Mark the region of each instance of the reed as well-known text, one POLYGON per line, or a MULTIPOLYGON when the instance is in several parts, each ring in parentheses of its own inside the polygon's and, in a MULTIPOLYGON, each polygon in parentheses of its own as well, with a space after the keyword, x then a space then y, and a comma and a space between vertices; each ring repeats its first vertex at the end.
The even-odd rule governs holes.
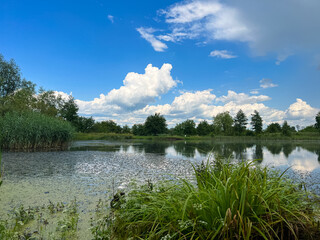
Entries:
POLYGON ((314 225, 316 215, 311 206, 310 194, 288 179, 273 170, 260 167, 253 162, 243 162, 239 164, 232 164, 219 161, 213 165, 208 163, 194 168, 195 180, 184 179, 162 183, 155 186, 149 185, 130 192, 127 196, 119 200, 118 208, 112 210, 110 214, 105 216, 103 223, 95 227, 95 239, 226 239, 317 239, 320 229, 314 225))
POLYGON ((72 126, 68 122, 41 114, 34 112, 25 112, 21 113, 13 112, 9 112, 0 118, 0 148, 7 150, 27 150, 50 149, 62 149, 66 147, 71 140, 74 131, 72 126))

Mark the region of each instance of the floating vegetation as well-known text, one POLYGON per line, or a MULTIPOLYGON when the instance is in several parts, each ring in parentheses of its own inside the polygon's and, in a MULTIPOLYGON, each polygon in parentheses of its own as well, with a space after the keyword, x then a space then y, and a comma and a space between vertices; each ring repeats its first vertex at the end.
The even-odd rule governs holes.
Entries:
POLYGON ((79 217, 77 200, 76 199, 69 204, 58 203, 56 205, 51 202, 46 206, 31 208, 30 207, 26 209, 23 205, 14 210, 9 214, 9 218, 5 220, 0 220, 0 239, 12 240, 19 239, 32 239, 36 240, 45 239, 57 239, 61 240, 74 239, 78 239, 77 233, 79 217))
POLYGON ((67 147, 72 138, 73 130, 72 126, 67 122, 59 119, 34 112, 25 112, 21 113, 13 112, 9 112, 0 118, 0 148, 8 150, 27 150, 50 149, 63 149, 67 147))
POLYGON ((195 182, 185 179, 162 182, 151 186, 150 182, 146 185, 132 191, 118 199, 116 208, 104 207, 105 212, 101 208, 109 205, 98 203, 97 220, 93 221, 91 230, 95 239, 319 239, 320 230, 317 222, 319 215, 315 210, 315 199, 311 198, 312 194, 300 188, 290 180, 281 175, 276 171, 260 167, 253 162, 245 161, 237 165, 219 160, 214 165, 207 163, 194 168, 195 182))

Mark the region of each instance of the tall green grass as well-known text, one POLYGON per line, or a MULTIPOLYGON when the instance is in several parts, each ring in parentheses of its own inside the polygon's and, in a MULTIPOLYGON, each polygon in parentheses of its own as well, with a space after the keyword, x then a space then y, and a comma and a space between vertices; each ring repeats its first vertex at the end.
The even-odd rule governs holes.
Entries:
POLYGON ((145 187, 131 192, 124 198, 120 200, 120 205, 102 220, 93 229, 95 239, 225 239, 310 239, 319 233, 319 228, 314 225, 315 217, 309 197, 309 193, 301 189, 290 180, 267 168, 262 168, 251 162, 245 162, 235 165, 219 161, 215 165, 205 164, 194 168, 195 180, 182 179, 177 182, 170 182, 162 183, 154 187, 145 187))
POLYGON ((60 149, 66 147, 68 143, 72 139, 73 129, 69 123, 65 121, 34 112, 25 112, 21 113, 13 112, 9 112, 0 118, 0 148, 8 150, 24 150, 47 149, 60 149))

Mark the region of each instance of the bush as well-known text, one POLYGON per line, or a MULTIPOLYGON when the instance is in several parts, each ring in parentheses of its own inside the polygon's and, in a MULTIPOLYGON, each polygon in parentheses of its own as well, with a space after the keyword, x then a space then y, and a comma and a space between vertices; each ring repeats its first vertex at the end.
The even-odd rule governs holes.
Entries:
POLYGON ((93 228, 96 239, 223 239, 281 239, 284 235, 286 239, 309 239, 316 231, 319 235, 319 229, 313 226, 314 213, 310 207, 310 200, 307 192, 303 191, 296 185, 276 172, 265 168, 261 168, 252 162, 245 162, 235 165, 218 161, 215 165, 205 164, 194 168, 196 182, 185 179, 173 182, 162 183, 155 186, 149 183, 137 190, 131 191, 127 197, 119 199, 119 206, 109 214, 93 228))
POLYGON ((0 145, 2 149, 15 150, 23 150, 46 149, 60 149, 66 147, 69 142, 72 138, 73 132, 73 127, 66 121, 34 112, 25 112, 21 113, 13 112, 9 112, 0 118, 0 129, 1 133, 0 138, 0 145))

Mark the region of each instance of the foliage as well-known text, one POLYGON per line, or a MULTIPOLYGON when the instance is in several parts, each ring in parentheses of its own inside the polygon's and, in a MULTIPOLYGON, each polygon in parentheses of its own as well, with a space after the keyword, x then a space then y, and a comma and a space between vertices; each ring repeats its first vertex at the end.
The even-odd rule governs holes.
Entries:
POLYGON ((174 134, 179 135, 184 135, 189 136, 196 135, 197 131, 195 127, 196 125, 194 121, 189 119, 185 121, 176 125, 173 130, 174 134))
POLYGON ((281 132, 281 128, 282 129, 279 123, 272 123, 268 125, 265 131, 268 133, 277 133, 281 132))
POLYGON ((211 125, 205 120, 203 121, 201 121, 198 125, 196 131, 197 129, 197 134, 200 136, 204 136, 209 135, 212 131, 212 125, 211 125))
POLYGON ((77 117, 76 122, 75 120, 74 124, 73 124, 78 132, 89 132, 93 129, 95 122, 93 118, 92 117, 88 118, 84 117, 77 117))
POLYGON ((78 118, 78 114, 77 113, 79 109, 75 102, 74 98, 71 96, 69 96, 68 100, 64 103, 60 111, 60 114, 62 118, 72 123, 73 124, 75 124, 78 118))
POLYGON ((143 124, 134 124, 132 127, 132 133, 135 135, 142 136, 146 135, 146 133, 145 128, 143 124))
POLYGON ((315 118, 316 122, 315 124, 315 128, 319 130, 317 131, 320 131, 320 111, 319 111, 316 116, 315 118))
POLYGON ((233 119, 228 111, 222 113, 220 113, 216 115, 213 119, 213 125, 214 131, 216 134, 231 135, 232 135, 233 131, 232 126, 234 122, 233 119))
POLYGON ((258 111, 255 110, 254 113, 251 118, 251 123, 252 127, 256 134, 258 134, 262 133, 262 123, 263 121, 258 111))
POLYGON ((35 86, 30 82, 26 81, 26 80, 21 78, 21 74, 20 69, 12 58, 10 61, 6 61, 2 55, 0 53, 0 98, 8 96, 12 94, 19 89, 29 88, 30 87, 35 86))
POLYGON ((167 127, 166 120, 160 113, 156 113, 153 115, 148 116, 144 124, 145 132, 148 135, 152 135, 157 136, 155 135, 163 134, 167 132, 167 127))
POLYGON ((129 126, 128 125, 124 125, 122 128, 122 129, 121 133, 126 134, 130 134, 131 132, 131 130, 129 126))
POLYGON ((79 218, 78 205, 75 199, 70 204, 66 205, 62 203, 53 204, 50 200, 48 205, 40 207, 26 208, 22 205, 18 208, 15 208, 8 216, 8 220, 0 219, 0 239, 6 239, 10 240, 21 239, 59 239, 63 240, 72 239, 78 239, 77 233, 78 227, 77 229, 79 218), (55 232, 48 232, 48 229, 54 229, 55 226, 55 232), (46 227, 50 224, 49 228, 46 227))
POLYGON ((312 133, 313 132, 317 132, 317 130, 314 125, 310 125, 312 126, 308 126, 304 128, 299 131, 300 133, 307 132, 312 133))
POLYGON ((290 127, 287 122, 288 121, 284 121, 283 126, 282 124, 282 128, 281 131, 282 129, 282 134, 286 136, 291 136, 292 132, 296 131, 295 130, 295 129, 294 127, 290 127))
POLYGON ((68 122, 34 112, 24 112, 20 113, 14 112, 7 112, 0 120, 0 145, 2 149, 9 149, 13 150, 22 149, 26 150, 35 149, 58 149, 66 147, 72 137, 73 132, 73 128, 68 122))
POLYGON ((93 132, 114 133, 121 133, 121 127, 118 125, 112 120, 108 120, 106 121, 96 122, 93 127, 92 130, 93 132))
POLYGON ((160 183, 156 185, 147 185, 132 191, 123 199, 119 203, 119 208, 111 210, 111 213, 104 215, 93 227, 95 234, 95 239, 280 239, 284 236, 288 239, 307 239, 312 237, 315 233, 319 234, 319 228, 313 226, 313 217, 316 215, 310 207, 309 193, 304 191, 287 179, 272 170, 260 167, 253 162, 242 162, 238 164, 232 164, 220 161, 216 161, 214 165, 207 163, 194 168, 196 180, 196 186, 192 181, 184 179, 160 183))
POLYGON ((240 109, 237 113, 235 118, 234 119, 234 127, 236 134, 241 135, 245 132, 248 119, 247 118, 244 112, 240 109))

